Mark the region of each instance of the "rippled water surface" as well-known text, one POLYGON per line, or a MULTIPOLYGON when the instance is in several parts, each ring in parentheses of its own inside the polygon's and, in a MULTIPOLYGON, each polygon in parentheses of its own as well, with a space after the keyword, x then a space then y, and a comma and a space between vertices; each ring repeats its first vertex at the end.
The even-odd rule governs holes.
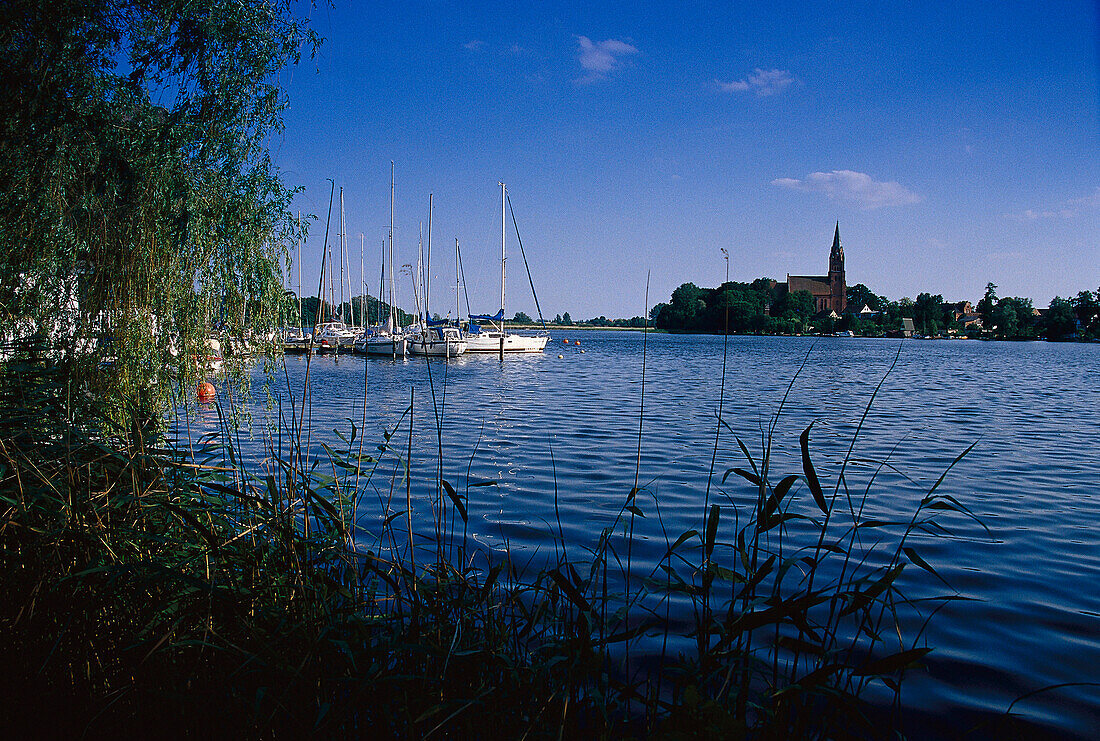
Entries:
MULTIPOLYGON (((467 482, 497 482, 469 489, 470 535, 487 546, 532 554, 551 553, 559 521, 567 543, 579 548, 593 545, 602 529, 613 521, 638 476, 645 519, 637 523, 635 559, 656 561, 664 553, 666 538, 701 525, 720 399, 727 429, 719 437, 711 499, 729 508, 750 502, 753 494, 736 475, 720 483, 726 469, 745 464, 733 434, 758 452, 761 436, 797 372, 776 430, 774 474, 799 473, 798 434, 813 421, 812 448, 824 480, 834 476, 877 384, 883 382, 856 441, 854 456, 892 461, 874 483, 867 511, 884 519, 905 517, 961 451, 975 444, 938 489, 966 504, 990 531, 959 515, 945 520, 955 536, 920 540, 921 553, 966 601, 953 602, 934 618, 926 633, 932 652, 925 669, 908 675, 902 700, 914 709, 912 737, 960 735, 1029 692, 1059 684, 1100 681, 1100 345, 730 337, 723 390, 723 337, 650 334, 646 340, 643 405, 643 334, 579 330, 555 335, 544 354, 520 357, 464 356, 449 362, 324 356, 311 360, 312 446, 343 444, 334 431, 361 425, 366 384, 366 439, 371 447, 399 422, 412 397, 414 495, 424 501, 436 465, 435 408, 442 408, 443 477, 463 491, 467 482)), ((1076 686, 1051 689, 1020 701, 1012 709, 1049 737, 1100 735, 1100 687, 1076 686)), ((306 359, 288 356, 271 389, 289 416, 289 389, 300 398, 306 359)), ((389 480, 377 476, 359 514, 368 531, 389 480)), ((273 419, 272 407, 257 403, 253 439, 242 444, 258 463, 263 456, 259 421, 273 419)), ((211 411, 200 411, 194 432, 210 422, 211 411)))

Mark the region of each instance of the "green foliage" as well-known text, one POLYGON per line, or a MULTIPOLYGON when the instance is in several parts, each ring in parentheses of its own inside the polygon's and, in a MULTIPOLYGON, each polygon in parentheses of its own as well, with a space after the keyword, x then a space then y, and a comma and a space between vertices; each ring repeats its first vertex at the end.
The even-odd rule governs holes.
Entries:
MULTIPOLYGON (((308 296, 302 299, 302 312, 303 322, 300 326, 305 327, 307 331, 318 323, 332 320, 340 316, 340 307, 334 307, 325 300, 324 317, 316 317, 321 304, 316 296, 308 296)), ((365 308, 367 324, 376 325, 385 322, 389 315, 389 304, 374 297, 369 297, 365 308)), ((348 324, 359 326, 363 299, 360 295, 343 304, 343 314, 348 324)), ((289 326, 297 326, 297 299, 291 295, 288 300, 287 319, 284 323, 289 326)), ((395 314, 398 325, 407 326, 413 322, 414 317, 398 307, 394 307, 395 314)))
POLYGON ((928 293, 920 293, 915 301, 913 309, 913 318, 921 333, 927 336, 935 335, 944 323, 945 308, 942 295, 932 295, 928 293))
POLYGON ((607 327, 641 329, 646 327, 648 323, 644 317, 638 316, 627 319, 622 318, 616 319, 609 319, 603 315, 590 319, 577 322, 577 326, 607 327))
POLYGON ((1076 297, 1070 300, 1073 309, 1086 337, 1095 338, 1100 336, 1100 288, 1095 294, 1087 290, 1079 292, 1076 297))
POLYGON ((250 474, 231 445, 211 438, 188 446, 194 453, 153 447, 140 423, 118 438, 103 437, 93 404, 74 416, 63 377, 39 364, 0 373, 0 629, 0 674, 6 700, 21 711, 0 717, 0 731, 74 736, 145 735, 166 728, 182 735, 266 737, 611 737, 685 734, 771 738, 875 736, 865 725, 863 692, 873 684, 899 695, 905 672, 931 650, 905 631, 951 597, 928 596, 919 579, 898 580, 910 565, 937 577, 910 535, 942 533, 936 513, 968 514, 961 504, 931 487, 919 494, 912 518, 890 524, 861 517, 870 490, 852 491, 842 468, 834 480, 817 473, 808 427, 801 435, 801 471, 776 480, 770 472, 772 423, 756 457, 738 440, 747 468, 730 468, 722 481, 748 481, 725 495, 749 506, 708 505, 703 535, 691 529, 671 539, 646 579, 630 581, 631 518, 648 514, 649 492, 631 489, 614 522, 582 556, 564 545, 545 567, 527 573, 466 537, 469 488, 488 482, 437 479, 432 502, 420 505, 398 494, 412 477, 410 407, 369 456, 356 429, 316 463, 293 446, 266 451, 273 468, 250 474), (630 657, 642 635, 662 632, 681 649, 638 674, 630 657), (690 602, 694 622, 679 629, 660 619, 670 601, 690 602), (429 507, 432 524, 413 534, 413 506, 429 507), (364 518, 363 496, 379 496, 376 518, 364 518))
POLYGON ((511 320, 512 322, 522 324, 529 324, 534 323, 530 316, 524 312, 520 311, 515 313, 514 317, 511 320))
POLYGON ((700 288, 691 283, 683 284, 673 292, 670 303, 657 305, 649 312, 656 328, 676 331, 745 333, 762 331, 767 327, 777 327, 781 325, 768 321, 773 317, 800 319, 799 313, 776 312, 774 305, 777 292, 773 280, 762 278, 750 283, 727 282, 715 289, 700 288), (766 312, 767 306, 772 306, 771 318, 766 312))
POLYGON ((1078 320, 1073 308, 1071 301, 1055 296, 1051 302, 1044 323, 1044 330, 1047 338, 1053 340, 1069 338, 1077 333, 1078 320))
POLYGON ((994 322, 993 317, 993 310, 998 301, 996 293, 997 285, 991 282, 987 284, 984 296, 977 304, 976 309, 981 318, 983 327, 987 329, 991 328, 994 322))
POLYGON ((848 287, 846 293, 847 305, 850 311, 858 312, 862 310, 865 305, 873 311, 883 311, 889 301, 884 297, 880 297, 873 293, 868 287, 861 283, 848 287))
MULTIPOLYGON (((714 289, 701 288, 691 283, 683 284, 673 292, 671 302, 658 304, 649 312, 656 328, 684 332, 791 334, 806 332, 816 309, 812 296, 806 291, 787 293, 785 287, 765 278, 759 278, 748 284, 731 282, 714 289)), ((863 336, 897 335, 904 318, 912 318, 920 335, 934 336, 946 332, 959 333, 964 329, 955 318, 955 304, 946 304, 942 296, 921 292, 915 301, 905 296, 896 301, 875 294, 864 284, 856 284, 847 288, 848 312, 837 320, 821 319, 814 322, 813 331, 827 334, 839 329, 863 336), (878 314, 862 320, 855 314, 866 306, 878 314)), ((991 336, 1001 339, 1033 339, 1043 333, 1052 338, 1076 335, 1082 339, 1100 336, 1100 292, 1083 291, 1068 301, 1055 299, 1057 327, 1052 331, 1050 321, 1040 322, 1034 312, 1030 299, 1017 297, 997 298, 995 284, 989 283, 975 310, 982 316, 985 333, 973 326, 965 332, 970 337, 991 336), (1067 306, 1080 324, 1080 332, 1068 325, 1067 306)))
POLYGON ((992 309, 990 320, 992 324, 989 328, 996 339, 1033 339, 1037 337, 1039 328, 1037 317, 1035 316, 1031 300, 1027 298, 1005 297, 998 300, 992 309))
POLYGON ((662 312, 670 306, 666 303, 658 303, 650 309, 648 316, 651 324, 655 326, 660 322, 660 317, 662 312))
POLYGON ((277 72, 317 40, 295 16, 289 0, 162 0, 121 0, 112 3, 12 0, 0 16, 0 301, 4 324, 23 338, 39 334, 49 343, 48 353, 116 399, 139 399, 154 408, 164 401, 170 348, 179 352, 178 374, 195 374, 192 354, 205 354, 204 339, 215 324, 237 337, 270 333, 283 319, 281 265, 294 235, 287 211, 290 195, 265 151, 266 138, 279 131, 284 100, 275 83, 277 72), (109 358, 114 367, 108 375, 90 371, 109 358))
POLYGON ((782 317, 797 321, 804 327, 816 310, 812 295, 807 291, 785 292, 773 307, 773 315, 778 313, 782 317))

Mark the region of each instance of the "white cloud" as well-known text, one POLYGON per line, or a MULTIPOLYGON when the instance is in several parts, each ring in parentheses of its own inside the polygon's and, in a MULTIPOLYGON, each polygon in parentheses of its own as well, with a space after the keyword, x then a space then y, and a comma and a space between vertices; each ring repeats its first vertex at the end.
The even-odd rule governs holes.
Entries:
POLYGON ((740 81, 724 82, 716 79, 715 82, 722 92, 740 92, 750 90, 750 84, 746 81, 740 81))
POLYGON ((753 90, 758 97, 765 97, 779 94, 795 83, 795 79, 789 71, 777 69, 765 70, 757 68, 744 80, 725 82, 716 79, 715 82, 720 91, 729 93, 753 90))
POLYGON ((1035 209, 1028 209, 1018 214, 1009 214, 1011 218, 1028 221, 1051 219, 1073 219, 1084 213, 1100 210, 1100 186, 1097 186, 1092 193, 1083 197, 1069 199, 1053 208, 1035 209))
POLYGON ((1069 202, 1070 205, 1084 208, 1100 208, 1100 186, 1097 186, 1091 194, 1080 198, 1072 199, 1069 202))
POLYGON ((584 36, 577 36, 579 61, 586 74, 575 82, 591 82, 606 78, 609 74, 622 66, 622 58, 631 55, 639 53, 638 49, 632 45, 616 39, 610 39, 600 42, 595 42, 584 36))
POLYGON ((470 41, 463 44, 464 48, 471 51, 479 51, 483 49, 487 45, 483 41, 476 39, 470 41))
POLYGON ((817 172, 807 175, 804 179, 780 178, 772 181, 772 185, 802 192, 820 193, 835 201, 846 203, 868 210, 883 207, 921 202, 922 198, 893 180, 889 182, 876 181, 868 174, 847 170, 835 170, 831 172, 817 172))

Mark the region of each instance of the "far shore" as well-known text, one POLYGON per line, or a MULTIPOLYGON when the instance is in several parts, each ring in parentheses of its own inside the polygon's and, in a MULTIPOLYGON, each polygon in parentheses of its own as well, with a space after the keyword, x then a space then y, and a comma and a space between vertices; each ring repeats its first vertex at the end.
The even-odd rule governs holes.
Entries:
MULTIPOLYGON (((646 328, 640 327, 601 326, 587 325, 561 325, 546 323, 545 329, 549 331, 565 330, 569 331, 576 330, 607 330, 637 332, 646 331, 646 328)), ((527 324, 521 323, 506 322, 508 328, 524 330, 540 330, 544 329, 543 325, 536 323, 527 324)), ((651 326, 647 329, 650 332, 669 333, 667 330, 657 329, 651 326)))

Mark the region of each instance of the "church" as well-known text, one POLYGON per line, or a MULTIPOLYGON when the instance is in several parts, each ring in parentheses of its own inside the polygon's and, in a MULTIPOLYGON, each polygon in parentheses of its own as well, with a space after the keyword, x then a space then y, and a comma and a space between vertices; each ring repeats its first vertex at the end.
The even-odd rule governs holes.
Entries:
POLYGON ((846 286, 843 249, 839 233, 839 222, 837 222, 829 258, 828 274, 824 276, 787 275, 786 292, 807 291, 812 295, 817 313, 842 315, 846 307, 846 286))

